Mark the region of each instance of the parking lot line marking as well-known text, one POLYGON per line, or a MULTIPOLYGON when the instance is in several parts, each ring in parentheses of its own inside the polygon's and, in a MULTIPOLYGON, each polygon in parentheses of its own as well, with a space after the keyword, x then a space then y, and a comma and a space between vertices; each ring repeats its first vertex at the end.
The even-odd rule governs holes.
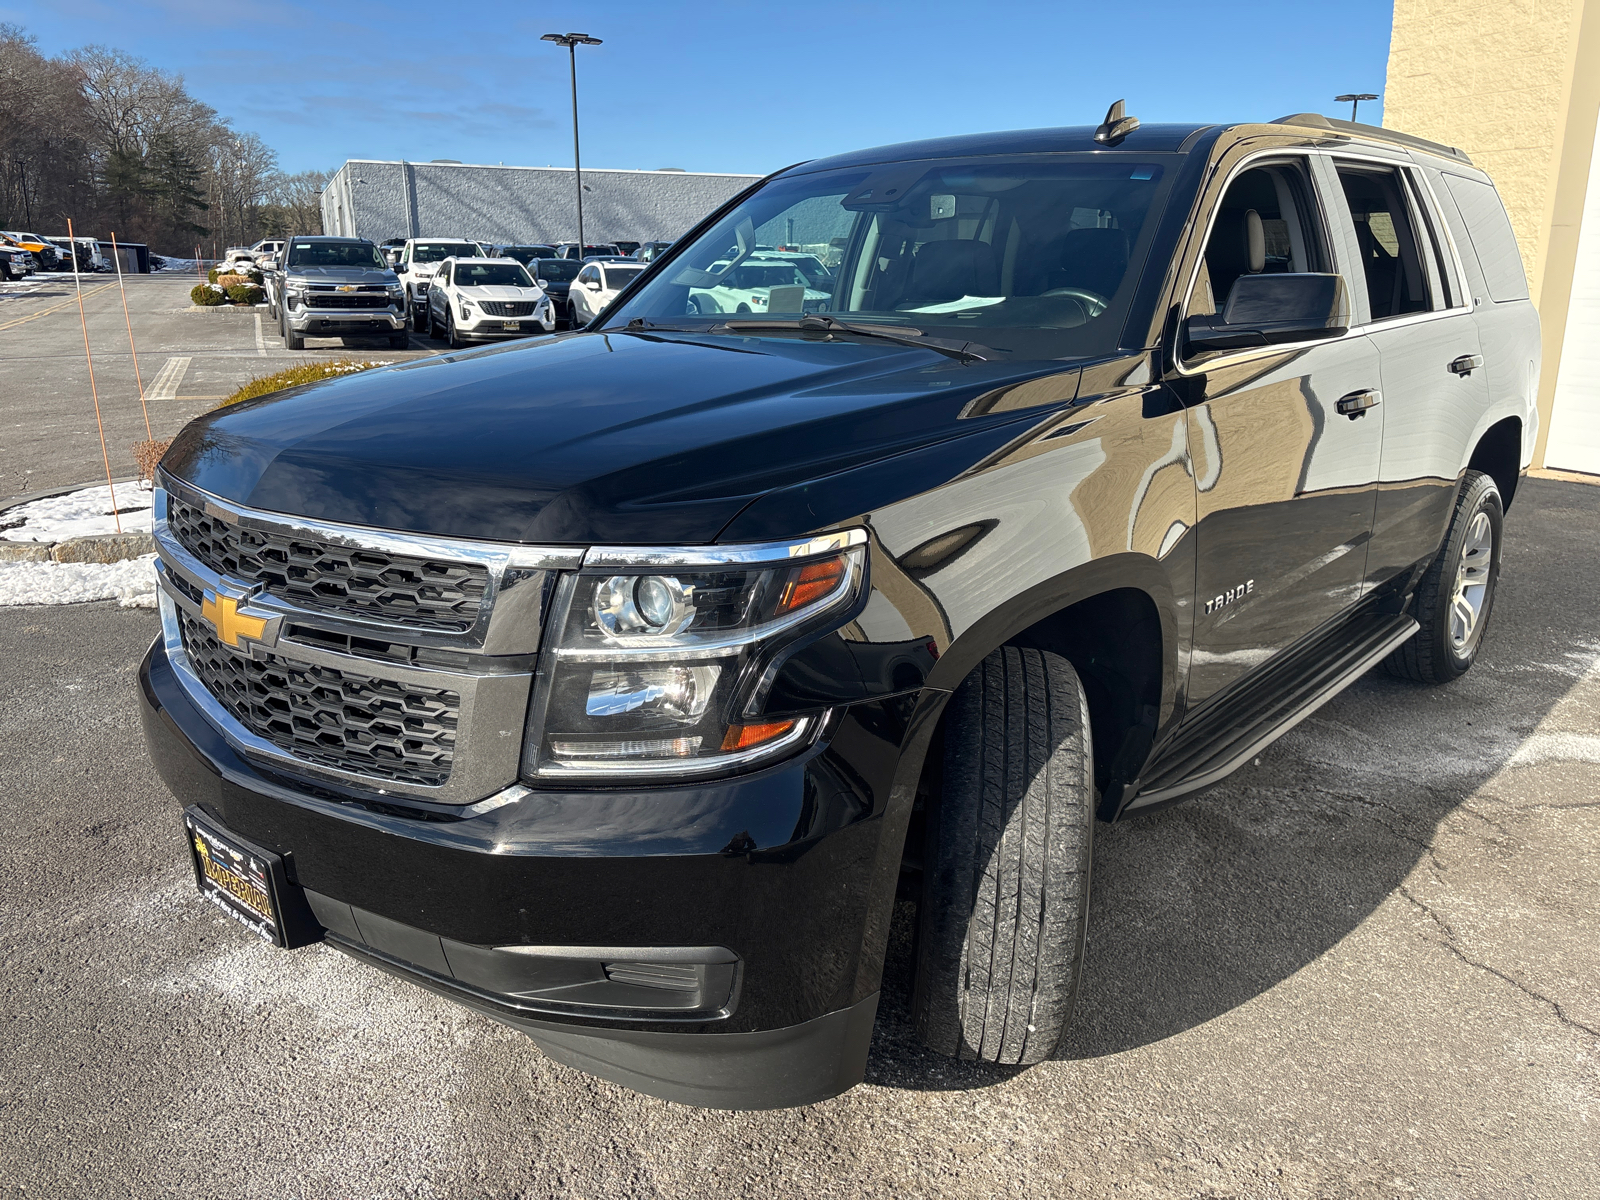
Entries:
POLYGON ((173 357, 167 361, 151 385, 148 394, 150 400, 154 401, 175 399, 178 388, 192 361, 191 357, 173 357))
POLYGON ((267 352, 264 337, 262 320, 260 313, 255 313, 255 338, 258 356, 263 357, 267 357, 267 352))
MULTIPOLYGON (((78 298, 74 295, 59 303, 4 323, 0 323, 0 331, 8 330, 44 316, 60 311, 75 304, 78 298)), ((84 299, 88 299, 116 285, 113 281, 90 290, 84 293, 84 299)))

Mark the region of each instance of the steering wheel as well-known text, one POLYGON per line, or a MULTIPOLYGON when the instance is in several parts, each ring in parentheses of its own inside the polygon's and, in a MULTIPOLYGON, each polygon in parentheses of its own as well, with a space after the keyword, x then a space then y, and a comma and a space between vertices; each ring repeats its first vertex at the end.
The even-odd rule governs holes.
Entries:
POLYGON ((1042 294, 1047 297, 1069 296, 1080 301, 1087 311, 1089 318, 1098 317, 1106 308, 1110 299, 1086 289, 1071 287, 1050 289, 1042 294))

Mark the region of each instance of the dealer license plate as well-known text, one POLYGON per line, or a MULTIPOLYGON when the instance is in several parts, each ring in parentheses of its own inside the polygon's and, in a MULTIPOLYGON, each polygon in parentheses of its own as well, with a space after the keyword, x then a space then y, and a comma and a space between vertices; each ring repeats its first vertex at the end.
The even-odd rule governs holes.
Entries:
POLYGON ((503 323, 503 329, 507 331, 520 331, 520 323, 516 321, 508 321, 503 323))
POLYGON ((281 898, 285 888, 285 877, 281 858, 213 825, 193 808, 185 811, 184 822, 200 894, 266 940, 278 946, 286 946, 281 898))

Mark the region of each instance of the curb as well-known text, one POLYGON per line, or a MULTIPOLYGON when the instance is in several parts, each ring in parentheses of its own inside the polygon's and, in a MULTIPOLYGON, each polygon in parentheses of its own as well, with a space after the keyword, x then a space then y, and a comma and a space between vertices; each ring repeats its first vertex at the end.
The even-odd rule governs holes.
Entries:
MULTIPOLYGON (((114 563, 157 552, 152 533, 137 531, 76 537, 53 543, 11 540, 0 537, 0 562, 114 563)), ((28 493, 8 500, 0 508, 0 516, 11 509, 39 500, 67 494, 100 485, 98 481, 28 493)), ((117 485, 138 482, 141 476, 112 480, 117 485)))
POLYGON ((240 305, 224 304, 211 306, 191 306, 185 309, 175 310, 180 312, 214 314, 226 313, 233 314, 266 313, 268 307, 266 304, 254 305, 240 305))

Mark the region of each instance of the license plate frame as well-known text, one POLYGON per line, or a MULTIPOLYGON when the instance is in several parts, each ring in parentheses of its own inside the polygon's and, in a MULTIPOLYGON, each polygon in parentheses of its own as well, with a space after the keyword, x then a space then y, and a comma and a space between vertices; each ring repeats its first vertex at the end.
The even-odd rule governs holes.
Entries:
POLYGON ((502 331, 520 332, 520 321, 506 321, 502 323, 502 331))
POLYGON ((202 896, 269 943, 284 949, 296 944, 291 927, 299 922, 284 919, 286 911, 299 907, 285 902, 290 890, 282 857, 222 827, 193 805, 185 809, 183 821, 197 887, 202 896))

